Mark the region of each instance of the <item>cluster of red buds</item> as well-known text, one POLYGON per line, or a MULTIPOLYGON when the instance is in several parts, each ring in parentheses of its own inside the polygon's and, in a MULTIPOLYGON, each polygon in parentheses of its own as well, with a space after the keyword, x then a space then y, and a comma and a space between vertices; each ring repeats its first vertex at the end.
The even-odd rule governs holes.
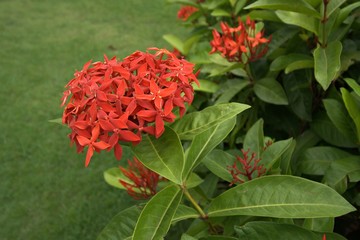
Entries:
POLYGON ((76 72, 74 77, 66 86, 67 90, 63 93, 62 106, 66 104, 68 97, 71 96, 63 112, 62 122, 70 127, 71 131, 69 135, 71 142, 76 144, 78 153, 88 146, 86 157, 85 166, 88 166, 94 151, 109 150, 113 149, 117 159, 120 160, 122 156, 122 148, 119 142, 130 142, 135 145, 141 141, 141 133, 145 132, 159 138, 164 131, 164 122, 173 122, 176 117, 173 111, 177 107, 181 118, 185 112, 185 103, 192 104, 194 91, 191 83, 199 84, 195 74, 193 73, 194 65, 183 59, 179 59, 169 51, 164 49, 151 48, 146 52, 137 51, 119 62, 116 58, 108 59, 105 55, 104 62, 85 63, 81 71, 76 72))
POLYGON ((226 22, 221 22, 220 25, 222 32, 223 33, 219 33, 215 28, 213 31, 213 39, 210 43, 212 47, 210 54, 212 54, 216 52, 220 52, 222 56, 231 62, 240 62, 246 64, 258 60, 266 54, 268 50, 268 45, 271 41, 271 37, 267 39, 264 36, 264 30, 256 32, 255 22, 248 17, 246 23, 242 22, 239 18, 237 27, 231 28, 226 22))
POLYGON ((178 19, 183 20, 181 21, 186 21, 191 15, 198 11, 198 8, 191 6, 182 6, 178 12, 177 15, 178 19))
POLYGON ((161 179, 158 174, 146 168, 138 159, 134 157, 133 161, 128 160, 128 168, 126 169, 120 166, 120 169, 126 178, 127 177, 130 181, 130 182, 122 180, 118 180, 126 189, 128 194, 132 197, 137 200, 142 199, 147 199, 151 197, 157 193, 157 187, 158 183, 161 179))
POLYGON ((243 156, 244 157, 236 156, 236 159, 233 164, 234 165, 228 166, 228 170, 232 176, 233 180, 230 184, 230 186, 237 183, 243 183, 246 181, 252 180, 254 178, 259 177, 266 173, 266 169, 265 169, 263 164, 259 164, 259 163, 261 159, 256 157, 256 153, 253 152, 250 156, 250 150, 244 151, 246 150, 241 149, 243 156))

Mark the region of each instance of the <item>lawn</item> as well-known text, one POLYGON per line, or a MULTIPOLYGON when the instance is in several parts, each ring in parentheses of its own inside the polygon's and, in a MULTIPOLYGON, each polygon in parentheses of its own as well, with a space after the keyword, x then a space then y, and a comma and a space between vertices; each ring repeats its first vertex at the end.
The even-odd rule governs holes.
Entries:
POLYGON ((176 31, 179 36, 184 31, 176 18, 177 6, 165 4, 165 0, 110 0, 106 1, 84 0, 64 0, 60 1, 42 0, 1 0, 0 5, 0 77, 1 81, 0 96, 1 121, 0 156, 1 163, 0 172, 0 240, 10 239, 95 239, 98 233, 115 214, 130 204, 130 198, 123 192, 109 186, 104 182, 102 173, 105 169, 119 165, 112 154, 96 155, 88 168, 84 168, 84 154, 77 155, 74 148, 70 148, 67 137, 68 131, 65 127, 47 122, 61 116, 60 99, 65 84, 72 78, 74 72, 90 59, 97 61, 104 59, 102 55, 124 57, 136 50, 144 50, 148 47, 169 47, 162 39, 163 34, 176 31))

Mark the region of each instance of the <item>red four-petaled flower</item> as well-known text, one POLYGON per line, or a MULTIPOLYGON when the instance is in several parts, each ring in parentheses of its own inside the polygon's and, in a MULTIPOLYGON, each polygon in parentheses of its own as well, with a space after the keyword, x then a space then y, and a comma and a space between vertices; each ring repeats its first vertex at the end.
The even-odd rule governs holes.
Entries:
POLYGON ((256 32, 255 20, 254 22, 248 17, 245 24, 239 18, 239 23, 237 27, 232 28, 228 24, 224 22, 220 22, 222 33, 219 33, 215 28, 213 31, 213 39, 210 43, 212 47, 210 54, 218 52, 229 61, 234 62, 240 62, 246 64, 257 60, 264 56, 268 50, 268 45, 272 37, 268 38, 268 39, 264 37, 264 31, 256 32))
POLYGON ((179 108, 180 117, 185 113, 185 103, 191 104, 193 97, 193 91, 192 82, 199 84, 195 74, 193 73, 194 65, 183 59, 179 59, 172 53, 164 49, 151 48, 146 52, 137 51, 121 61, 116 60, 116 58, 109 59, 105 56, 105 62, 86 63, 81 71, 76 72, 74 77, 66 86, 67 90, 63 93, 62 106, 66 104, 62 119, 63 123, 68 125, 72 131, 69 136, 72 143, 76 144, 78 153, 88 146, 85 164, 87 167, 94 151, 109 150, 113 149, 117 160, 121 159, 122 153, 120 142, 130 142, 137 145, 141 140, 141 133, 145 132, 160 137, 164 131, 164 122, 173 122, 176 116, 173 112, 175 108, 179 108), (65 103, 70 96, 69 103, 65 103), (149 51, 155 51, 152 55, 149 51))

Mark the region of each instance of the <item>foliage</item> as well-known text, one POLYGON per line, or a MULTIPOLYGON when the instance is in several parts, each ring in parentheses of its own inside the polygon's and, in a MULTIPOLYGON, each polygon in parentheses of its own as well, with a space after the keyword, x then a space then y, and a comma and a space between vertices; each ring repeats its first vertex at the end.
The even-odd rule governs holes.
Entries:
MULTIPOLYGON (((138 216, 137 221, 132 220, 130 225, 124 218, 116 217, 104 231, 98 239, 107 239, 121 235, 131 239, 235 239, 265 239, 270 236, 300 239, 344 239, 340 235, 333 233, 335 218, 353 212, 358 207, 356 185, 360 178, 360 106, 359 63, 360 53, 358 9, 360 5, 356 1, 328 0, 264 0, 252 1, 230 0, 172 0, 168 2, 184 4, 178 16, 191 31, 190 36, 185 41, 170 33, 163 37, 177 50, 167 54, 171 60, 175 56, 195 64, 195 68, 200 70, 200 85, 192 102, 192 89, 176 96, 175 90, 162 97, 180 107, 180 117, 186 107, 175 103, 177 98, 184 96, 190 99, 186 114, 174 122, 170 121, 158 134, 147 134, 131 146, 133 154, 144 165, 138 165, 139 171, 145 167, 149 169, 149 174, 155 173, 168 180, 158 184, 158 192, 147 202, 139 215, 139 209, 133 207, 126 210, 133 216, 138 216), (112 226, 127 224, 123 231, 112 226), (130 236, 128 228, 133 229, 130 236)), ((157 96, 175 82, 198 82, 192 75, 173 74, 177 66, 171 68, 160 62, 159 69, 163 64, 167 67, 164 71, 153 71, 152 63, 143 59, 124 58, 130 60, 129 66, 113 75, 129 82, 134 78, 145 82, 140 91, 128 84, 128 92, 134 90, 135 94, 131 95, 143 109, 133 111, 129 102, 116 116, 126 125, 120 128, 131 130, 131 124, 139 124, 144 111, 154 110, 167 112, 161 118, 173 113, 164 106, 156 102, 157 96), (143 95, 151 96, 155 103, 143 104, 143 95), (153 90, 152 80, 157 84, 156 94, 153 90)), ((144 192, 144 184, 137 184, 138 178, 111 170, 105 177, 110 184, 119 187, 114 178, 139 187, 138 191, 144 192)), ((105 136, 88 144, 90 149, 103 141, 117 133, 109 128, 105 136)), ((99 124, 89 118, 86 126, 80 125, 88 132, 99 124)), ((97 112, 103 108, 103 102, 112 102, 104 97, 97 102, 97 112)), ((153 116, 147 126, 158 128, 158 124, 153 116)), ((193 65, 189 64, 186 72, 194 72, 193 65)), ((96 82, 92 89, 96 89, 102 85, 96 82)), ((114 110, 104 110, 109 117, 114 110)), ((83 147, 82 141, 77 137, 78 143, 83 147)), ((128 171, 135 171, 132 164, 128 171)), ((154 193, 152 184, 148 190, 154 193)))

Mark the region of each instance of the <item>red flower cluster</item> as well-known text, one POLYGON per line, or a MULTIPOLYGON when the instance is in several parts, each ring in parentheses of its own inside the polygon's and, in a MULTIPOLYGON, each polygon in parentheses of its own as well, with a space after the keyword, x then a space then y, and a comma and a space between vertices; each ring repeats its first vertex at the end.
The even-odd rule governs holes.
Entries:
POLYGON ((271 36, 269 39, 264 38, 264 31, 260 31, 256 33, 255 26, 255 21, 253 21, 248 17, 245 24, 239 18, 239 23, 238 27, 234 28, 229 27, 228 23, 222 22, 220 23, 222 34, 220 34, 215 28, 213 31, 213 39, 210 43, 212 47, 210 54, 217 52, 220 52, 222 56, 226 58, 231 62, 241 62, 245 64, 255 61, 259 59, 267 53, 268 49, 268 45, 271 40, 271 36))
POLYGON ((120 180, 118 181, 127 189, 127 193, 132 197, 137 200, 142 199, 146 199, 156 194, 157 192, 156 188, 159 181, 159 175, 156 173, 146 168, 138 159, 134 157, 134 161, 132 162, 128 159, 128 165, 129 165, 128 169, 121 167, 119 168, 122 172, 131 182, 120 180))
POLYGON ((72 131, 69 136, 72 142, 76 143, 78 153, 88 146, 85 165, 88 166, 94 151, 109 150, 113 149, 117 160, 121 159, 122 151, 120 141, 136 144, 141 141, 141 133, 145 132, 158 137, 164 132, 164 122, 173 122, 176 116, 173 111, 177 106, 181 117, 185 112, 185 103, 191 104, 193 100, 193 91, 192 82, 199 84, 193 71, 194 65, 183 59, 178 59, 175 55, 164 49, 147 49, 156 50, 154 54, 137 51, 121 61, 117 61, 115 57, 109 60, 105 55, 105 62, 86 63, 81 71, 77 71, 74 78, 66 85, 67 90, 63 93, 62 106, 66 104, 67 98, 71 95, 70 101, 66 106, 63 113, 62 121, 69 126, 72 131))
POLYGON ((257 159, 255 153, 252 153, 250 157, 249 154, 250 150, 246 151, 242 149, 241 150, 242 154, 243 152, 243 158, 239 157, 241 156, 236 156, 236 160, 233 165, 229 166, 228 165, 228 169, 233 178, 233 180, 230 184, 230 186, 236 183, 243 183, 246 181, 239 176, 241 175, 247 178, 247 180, 251 180, 255 177, 259 177, 264 174, 265 174, 266 170, 262 164, 258 165, 261 159, 257 159), (238 165, 240 165, 242 169, 239 169, 238 165), (257 172, 256 176, 252 176, 256 172, 257 172))
POLYGON ((192 14, 198 11, 199 10, 195 7, 191 6, 185 6, 181 7, 177 14, 178 19, 183 20, 181 21, 186 21, 192 14))

